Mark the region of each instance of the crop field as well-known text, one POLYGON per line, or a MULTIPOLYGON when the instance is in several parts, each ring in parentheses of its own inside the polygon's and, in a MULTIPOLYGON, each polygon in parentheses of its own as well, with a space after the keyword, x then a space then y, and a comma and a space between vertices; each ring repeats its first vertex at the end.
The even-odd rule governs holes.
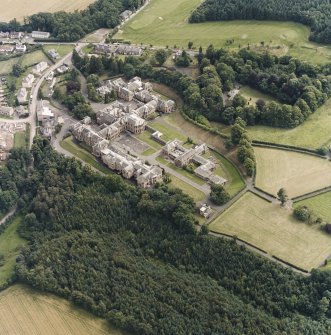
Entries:
POLYGON ((237 237, 264 250, 270 254, 278 257, 283 260, 306 270, 319 267, 331 252, 331 237, 320 230, 318 226, 311 226, 295 220, 292 215, 291 212, 275 204, 271 204, 251 193, 247 193, 209 225, 209 229, 215 232, 222 233, 237 237))
POLYGON ((331 223, 331 192, 327 192, 327 193, 312 197, 308 199, 295 203, 295 207, 303 205, 305 205, 312 210, 318 216, 322 218, 326 221, 330 223, 331 223))
POLYGON ((331 144, 331 134, 330 130, 331 118, 331 99, 330 99, 313 114, 301 125, 293 129, 274 128, 265 126, 260 126, 248 127, 248 132, 252 139, 257 140, 290 145, 298 146, 315 149, 325 145, 331 144))
POLYGON ((226 45, 226 41, 230 39, 234 39, 233 48, 237 48, 242 47, 250 43, 250 45, 258 44, 262 41, 273 46, 278 46, 277 53, 281 52, 283 54, 289 53, 304 60, 308 60, 317 63, 325 63, 331 61, 331 48, 326 46, 313 44, 308 41, 309 33, 309 28, 300 24, 289 22, 251 21, 242 21, 208 22, 197 24, 189 24, 188 19, 191 13, 201 2, 201 0, 151 0, 150 4, 125 25, 121 31, 115 35, 115 38, 121 38, 137 43, 150 44, 163 47, 168 46, 172 47, 175 45, 180 48, 186 48, 189 41, 193 42, 195 47, 207 47, 210 43, 217 47, 222 47, 226 45))
POLYGON ((65 300, 50 294, 40 292, 23 285, 14 285, 0 293, 0 313, 1 335, 17 335, 21 334, 28 335, 42 334, 53 335, 86 335, 90 334, 99 335, 123 335, 124 333, 110 327, 106 321, 95 317, 88 313, 74 306, 65 300))
POLYGON ((21 223, 21 218, 17 217, 5 230, 0 236, 0 254, 3 258, 0 264, 0 285, 4 284, 13 275, 17 257, 20 251, 20 248, 26 244, 26 241, 18 235, 17 231, 21 223))
POLYGON ((293 197, 305 194, 331 185, 331 162, 327 160, 309 155, 301 153, 275 149, 255 147, 254 150, 256 155, 257 165, 256 186, 272 194, 276 195, 279 189, 283 187, 287 190, 289 197, 293 197))
POLYGON ((73 0, 69 1, 65 0, 42 0, 44 1, 36 0, 2 0, 1 3, 2 8, 0 14, 0 21, 9 21, 14 18, 20 21, 23 21, 24 17, 37 13, 42 12, 49 12, 64 11, 71 12, 71 11, 84 9, 90 4, 96 0, 73 0))

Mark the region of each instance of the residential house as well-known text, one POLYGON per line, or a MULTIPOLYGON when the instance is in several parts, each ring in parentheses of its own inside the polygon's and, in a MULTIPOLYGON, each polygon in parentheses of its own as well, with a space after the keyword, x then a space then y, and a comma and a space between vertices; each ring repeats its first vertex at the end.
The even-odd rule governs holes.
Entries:
POLYGON ((48 55, 53 59, 57 59, 59 56, 58 52, 54 49, 52 49, 48 51, 48 55))
POLYGON ((49 106, 50 106, 49 101, 45 100, 41 100, 37 102, 37 117, 38 121, 42 123, 48 120, 56 118, 55 117, 55 116, 49 106))
POLYGON ((21 104, 23 104, 27 102, 27 91, 25 87, 23 87, 19 89, 17 95, 17 101, 21 104))
POLYGON ((9 54, 13 52, 15 47, 12 45, 0 45, 0 53, 4 53, 9 54))
POLYGON ((133 13, 133 12, 129 10, 126 10, 119 15, 121 20, 124 21, 128 19, 133 13))
POLYGON ((50 37, 50 33, 49 32, 39 31, 32 31, 32 38, 37 39, 48 39, 50 37))
POLYGON ((15 48, 16 52, 21 53, 25 53, 27 49, 26 45, 24 44, 16 44, 15 48))
POLYGON ((23 32, 18 32, 12 31, 11 33, 10 31, 9 38, 12 39, 19 39, 23 38, 24 34, 23 32))
POLYGON ((36 75, 40 76, 48 67, 48 66, 47 62, 43 61, 37 64, 33 67, 33 73, 36 75))
POLYGON ((22 85, 25 88, 31 88, 33 83, 35 79, 34 75, 32 74, 28 74, 27 76, 23 78, 22 85))
POLYGON ((62 65, 56 69, 57 73, 61 74, 66 73, 69 69, 69 67, 65 65, 62 65))

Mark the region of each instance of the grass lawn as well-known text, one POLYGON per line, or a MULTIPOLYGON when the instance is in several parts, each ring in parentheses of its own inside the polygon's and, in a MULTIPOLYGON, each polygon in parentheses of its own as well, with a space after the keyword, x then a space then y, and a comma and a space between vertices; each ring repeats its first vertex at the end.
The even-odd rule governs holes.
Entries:
POLYGON ((331 144, 331 134, 330 130, 331 120, 331 99, 330 99, 313 114, 301 125, 293 129, 274 128, 265 126, 260 126, 248 127, 248 132, 252 139, 257 140, 290 145, 299 146, 315 149, 325 145, 331 144))
POLYGON ((255 107, 255 104, 258 99, 262 99, 266 101, 266 102, 271 101, 278 101, 270 95, 265 94, 258 91, 248 86, 242 86, 240 89, 240 94, 246 98, 249 102, 250 105, 254 105, 255 107))
POLYGON ((95 157, 81 146, 74 143, 72 137, 69 137, 60 142, 61 147, 74 155, 86 163, 90 165, 101 172, 105 174, 112 174, 113 172, 105 166, 95 157))
POLYGON ((18 63, 20 59, 20 57, 16 57, 8 60, 2 61, 0 61, 0 74, 7 74, 11 73, 13 65, 18 63))
POLYGON ((323 63, 330 62, 331 58, 331 49, 322 45, 317 45, 308 41, 309 33, 309 28, 303 25, 291 22, 253 21, 240 21, 208 22, 196 24, 189 24, 188 19, 191 13, 201 2, 201 0, 151 0, 150 4, 125 25, 113 38, 122 38, 138 44, 150 44, 164 47, 168 45, 172 47, 175 45, 180 48, 187 48, 188 42, 192 41, 197 49, 200 45, 206 48, 209 44, 213 44, 217 48, 225 46, 228 39, 234 39, 234 43, 231 48, 237 48, 246 46, 249 42, 251 46, 256 45, 260 45, 261 40, 271 45, 277 54, 292 54, 300 59, 312 61, 316 63, 323 63))
POLYGON ((156 150, 152 148, 149 148, 147 149, 143 152, 142 153, 143 156, 149 156, 157 152, 156 150))
POLYGON ((172 175, 171 176, 171 180, 172 180, 169 186, 175 187, 180 189, 185 193, 192 197, 193 198, 195 202, 199 202, 203 200, 205 198, 205 194, 199 190, 192 186, 186 183, 180 179, 172 175))
POLYGON ((295 207, 305 205, 314 211, 315 214, 321 217, 326 221, 331 223, 331 192, 328 192, 323 194, 295 203, 295 207))
POLYGON ((19 148, 26 147, 26 132, 16 132, 14 135, 14 146, 15 148, 19 148))
POLYGON ((138 135, 136 135, 137 138, 143 142, 144 142, 153 148, 157 150, 160 150, 162 147, 162 145, 155 141, 151 138, 151 133, 147 131, 144 131, 144 132, 138 135))
POLYGON ((19 253, 22 246, 27 242, 18 235, 17 231, 21 223, 21 217, 16 217, 14 220, 5 230, 0 236, 0 255, 4 257, 3 265, 0 266, 0 285, 4 284, 13 274, 16 262, 16 259, 19 253))
POLYGON ((0 295, 0 312, 1 334, 19 334, 32 335, 39 334, 56 335, 60 334, 67 335, 86 335, 90 334, 99 335, 123 335, 125 333, 110 327, 107 321, 96 317, 79 308, 62 298, 47 293, 43 293, 24 285, 17 284, 1 292, 0 295))
POLYGON ((187 178, 199 185, 204 185, 206 182, 192 173, 189 172, 183 169, 178 167, 173 163, 167 160, 162 156, 160 156, 155 159, 162 164, 163 164, 187 178))
POLYGON ((46 52, 47 52, 50 50, 56 50, 60 56, 61 57, 63 57, 68 54, 73 50, 74 46, 73 44, 71 45, 65 44, 59 45, 61 44, 54 44, 50 45, 44 45, 43 47, 46 52))
POLYGON ((162 139, 163 139, 166 141, 177 139, 182 141, 185 142, 187 141, 187 136, 173 128, 171 125, 166 125, 161 123, 157 121, 153 122, 151 122, 150 125, 153 128, 163 133, 162 139))
POLYGON ((312 226, 296 221, 293 217, 291 212, 275 204, 271 204, 251 193, 247 193, 209 225, 211 231, 237 236, 241 239, 250 243, 284 260, 301 268, 308 270, 319 267, 329 255, 331 252, 331 237, 320 230, 318 226, 312 226))
POLYGON ((42 61, 50 62, 48 58, 45 55, 42 50, 38 50, 33 52, 25 54, 21 57, 21 65, 24 66, 30 66, 34 64, 38 63, 42 61))
POLYGON ((254 150, 256 155, 257 165, 256 185, 262 189, 272 194, 276 195, 279 189, 283 187, 287 190, 289 196, 293 197, 305 194, 331 185, 331 162, 327 160, 309 155, 295 152, 275 149, 254 147, 254 150))

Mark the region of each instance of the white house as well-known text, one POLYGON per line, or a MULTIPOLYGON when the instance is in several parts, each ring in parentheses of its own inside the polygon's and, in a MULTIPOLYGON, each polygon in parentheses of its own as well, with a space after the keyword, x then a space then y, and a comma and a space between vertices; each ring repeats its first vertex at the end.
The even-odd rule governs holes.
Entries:
POLYGON ((18 90, 17 97, 17 101, 21 104, 26 103, 27 101, 27 92, 26 88, 23 87, 18 90))
POLYGON ((34 75, 33 74, 29 74, 23 79, 22 84, 22 86, 25 88, 31 88, 33 83, 35 79, 34 75))
POLYGON ((37 31, 32 31, 32 38, 37 39, 48 39, 50 37, 50 33, 49 32, 37 31))
POLYGON ((43 61, 39 63, 33 67, 33 73, 39 76, 40 75, 48 68, 48 66, 47 62, 43 61))
POLYGON ((27 49, 26 45, 22 44, 16 44, 15 50, 17 51, 15 52, 25 53, 27 49))

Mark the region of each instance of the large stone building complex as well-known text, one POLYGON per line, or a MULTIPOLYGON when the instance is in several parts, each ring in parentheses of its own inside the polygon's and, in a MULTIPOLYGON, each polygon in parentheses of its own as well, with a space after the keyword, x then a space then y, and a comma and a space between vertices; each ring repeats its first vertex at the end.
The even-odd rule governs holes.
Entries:
POLYGON ((156 111, 168 113, 174 110, 175 103, 170 100, 164 102, 158 97, 150 93, 153 88, 151 84, 142 82, 140 78, 136 77, 126 83, 122 78, 107 82, 107 87, 115 91, 118 97, 121 101, 116 101, 96 113, 97 125, 91 125, 91 119, 87 117, 82 121, 75 124, 71 128, 73 136, 79 141, 83 142, 90 146, 94 155, 101 158, 102 160, 110 169, 118 171, 126 178, 135 178, 138 185, 145 188, 149 187, 162 180, 162 169, 156 166, 150 166, 143 163, 140 159, 129 153, 114 141, 125 131, 135 134, 140 134, 145 130, 147 118, 156 111), (165 104, 168 108, 163 108, 165 104))

